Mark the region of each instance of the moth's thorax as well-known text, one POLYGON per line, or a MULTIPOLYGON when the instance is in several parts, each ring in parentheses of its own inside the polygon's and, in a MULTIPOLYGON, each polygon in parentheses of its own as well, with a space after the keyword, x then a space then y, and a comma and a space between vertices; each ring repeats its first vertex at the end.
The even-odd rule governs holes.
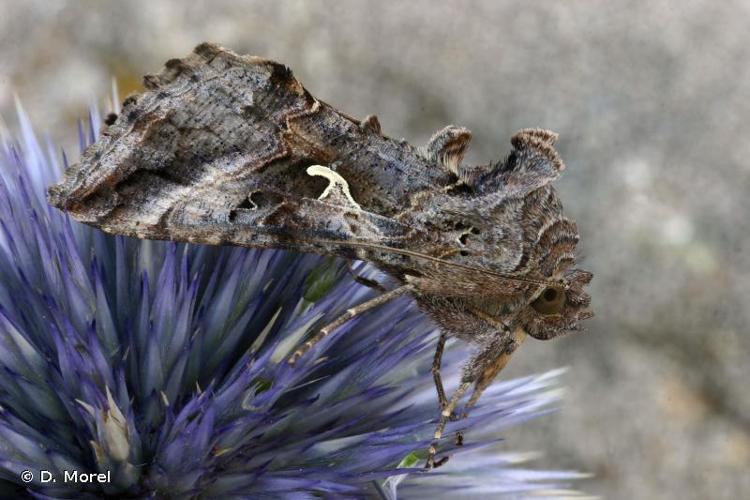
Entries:
MULTIPOLYGON (((439 244, 429 238, 421 239, 431 243, 422 250, 434 254, 444 248, 443 258, 459 264, 489 270, 505 276, 508 280, 486 275, 486 292, 460 298, 430 297, 422 299, 423 308, 432 314, 442 326, 462 337, 487 338, 520 327, 536 338, 550 338, 569 328, 577 328, 577 322, 588 316, 589 296, 582 290, 590 278, 590 273, 573 269, 575 263, 578 234, 575 224, 564 217, 562 206, 552 185, 544 186, 522 194, 507 193, 501 185, 489 190, 476 185, 473 190, 465 189, 458 194, 443 191, 423 201, 421 225, 432 235, 439 235, 439 244)), ((445 295, 453 294, 452 281, 444 276, 445 295)), ((426 294, 442 295, 441 290, 426 287, 426 294)), ((431 266, 429 262, 414 262, 418 269, 431 266)))
MULTIPOLYGON (((480 266, 497 272, 524 275, 535 272, 538 278, 555 278, 555 266, 547 266, 543 269, 538 269, 539 262, 558 241, 544 235, 556 225, 569 224, 562 216, 562 207, 552 186, 547 185, 522 196, 508 196, 500 189, 484 193, 478 189, 465 190, 458 194, 442 192, 433 193, 429 198, 420 200, 420 206, 415 207, 407 214, 414 219, 411 224, 426 234, 417 238, 432 246, 442 246, 445 250, 445 258, 468 265, 480 266)), ((570 236, 577 238, 575 227, 571 225, 570 236)))

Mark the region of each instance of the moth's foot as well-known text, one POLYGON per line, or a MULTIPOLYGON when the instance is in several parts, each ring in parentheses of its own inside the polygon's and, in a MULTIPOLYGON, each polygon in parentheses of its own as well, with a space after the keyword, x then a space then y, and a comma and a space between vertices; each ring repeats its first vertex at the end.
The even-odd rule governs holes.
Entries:
POLYGON ((287 361, 290 366, 294 366, 299 359, 302 355, 298 350, 297 352, 293 353, 287 361))
POLYGON ((311 344, 308 347, 309 341, 301 346, 291 355, 287 361, 289 365, 294 366, 300 358, 306 354, 312 346, 311 344))
POLYGON ((428 450, 428 455, 427 460, 425 465, 425 469, 435 469, 442 466, 449 460, 450 456, 445 456, 436 460, 435 456, 437 452, 436 444, 432 444, 428 450))
MULTIPOLYGON (((455 409, 454 411, 452 411, 448 417, 449 421, 454 422, 462 419, 466 417, 467 414, 463 411, 460 415, 456 413, 455 409)), ((449 401, 445 400, 440 402, 440 407, 441 413, 443 412, 448 405, 448 402, 449 401)))
POLYGON ((427 462, 425 466, 425 469, 435 469, 440 467, 446 463, 449 459, 449 458, 450 457, 446 456, 436 460, 432 459, 427 462))

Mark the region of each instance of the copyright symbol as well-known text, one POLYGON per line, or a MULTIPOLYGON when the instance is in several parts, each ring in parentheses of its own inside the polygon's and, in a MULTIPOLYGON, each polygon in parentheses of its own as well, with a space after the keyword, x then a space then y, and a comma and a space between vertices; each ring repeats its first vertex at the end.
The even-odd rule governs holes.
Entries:
POLYGON ((21 472, 20 476, 21 480, 25 483, 30 483, 33 479, 33 473, 29 470, 25 470, 21 472))

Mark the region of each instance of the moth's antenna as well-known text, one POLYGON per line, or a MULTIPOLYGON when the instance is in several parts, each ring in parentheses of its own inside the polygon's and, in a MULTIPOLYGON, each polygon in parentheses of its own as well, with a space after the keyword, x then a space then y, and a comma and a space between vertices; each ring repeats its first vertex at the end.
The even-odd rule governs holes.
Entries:
POLYGON ((540 286, 563 286, 566 290, 569 285, 565 280, 557 281, 543 280, 509 275, 445 260, 418 252, 369 243, 352 241, 326 240, 315 240, 314 243, 322 243, 369 248, 380 250, 392 253, 400 254, 423 259, 440 264, 468 270, 500 278, 506 280, 532 284, 540 286))

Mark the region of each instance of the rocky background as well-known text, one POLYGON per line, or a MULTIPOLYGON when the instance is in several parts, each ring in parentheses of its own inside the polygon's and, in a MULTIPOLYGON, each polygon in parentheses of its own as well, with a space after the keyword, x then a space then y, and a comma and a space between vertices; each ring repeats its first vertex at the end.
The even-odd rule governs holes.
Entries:
POLYGON ((475 132, 468 162, 487 162, 508 153, 510 135, 521 127, 540 126, 561 132, 559 149, 569 168, 558 184, 568 213, 579 222, 584 266, 596 274, 591 288, 597 317, 587 323, 587 332, 548 342, 528 341, 511 364, 506 376, 525 374, 567 365, 565 403, 559 412, 507 432, 507 449, 541 451, 537 466, 583 470, 593 475, 578 486, 585 491, 608 498, 738 499, 750 496, 750 362, 750 219, 750 122, 750 3, 742 1, 484 1, 480 2, 310 1, 249 2, 233 1, 0 1, 0 112, 12 130, 16 127, 13 93, 17 93, 36 127, 62 143, 73 144, 76 122, 94 99, 108 95, 112 76, 118 80, 122 96, 139 88, 141 74, 157 71, 167 58, 186 55, 198 42, 211 39, 239 52, 266 56, 286 63, 314 95, 357 117, 376 112, 386 134, 423 144, 434 130, 454 122, 475 132))

